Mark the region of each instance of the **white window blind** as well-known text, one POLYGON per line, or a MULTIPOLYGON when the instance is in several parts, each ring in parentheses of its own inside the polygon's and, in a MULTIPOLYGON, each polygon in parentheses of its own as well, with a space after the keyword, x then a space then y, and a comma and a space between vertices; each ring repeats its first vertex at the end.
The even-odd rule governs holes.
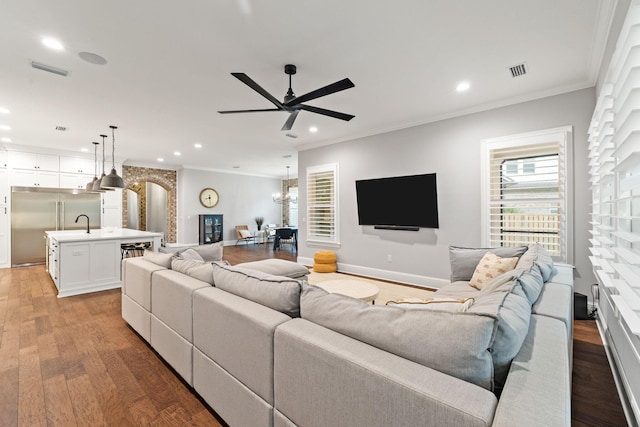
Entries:
POLYGON ((338 227, 337 180, 338 164, 330 164, 328 165, 311 167, 307 168, 307 240, 311 242, 334 244, 339 244, 338 227))
MULTIPOLYGON (((592 184, 592 208, 590 258, 602 290, 599 305, 600 317, 612 323, 617 316, 636 337, 640 337, 640 69, 640 1, 633 1, 622 29, 593 115, 589 130, 589 154, 590 180, 592 184), (616 316, 608 316, 611 306, 615 307, 616 316)), ((637 370, 639 360, 636 353, 635 361, 626 360, 629 370, 637 370)), ((615 344, 622 348, 632 341, 629 337, 624 337, 615 344)), ((631 393, 640 396, 640 386, 631 393)), ((635 406, 636 416, 640 417, 640 410, 635 406)))
POLYGON ((569 193, 567 182, 570 176, 567 172, 567 143, 571 128, 565 128, 562 132, 557 129, 525 135, 519 135, 483 141, 483 226, 484 232, 483 245, 494 247, 504 246, 509 247, 538 243, 545 247, 556 260, 563 262, 570 262, 571 244, 567 210, 569 193))

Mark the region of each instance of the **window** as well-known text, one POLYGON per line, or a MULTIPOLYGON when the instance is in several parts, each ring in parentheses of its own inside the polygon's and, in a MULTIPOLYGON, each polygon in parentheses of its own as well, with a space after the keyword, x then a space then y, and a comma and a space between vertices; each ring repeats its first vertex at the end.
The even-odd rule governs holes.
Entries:
POLYGON ((288 220, 288 225, 292 227, 298 227, 298 187, 289 187, 289 194, 291 197, 288 207, 289 211, 288 220))
POLYGON ((571 127, 563 128, 487 140, 483 140, 482 159, 482 174, 483 184, 482 199, 483 245, 491 247, 528 245, 537 242, 547 249, 556 261, 571 263, 573 254, 571 244, 572 240, 571 213, 571 185, 567 182, 571 177, 569 165, 571 143, 571 127))
POLYGON ((338 226, 337 181, 338 164, 330 164, 328 165, 311 167, 307 168, 307 237, 308 241, 312 242, 334 244, 339 244, 338 226))

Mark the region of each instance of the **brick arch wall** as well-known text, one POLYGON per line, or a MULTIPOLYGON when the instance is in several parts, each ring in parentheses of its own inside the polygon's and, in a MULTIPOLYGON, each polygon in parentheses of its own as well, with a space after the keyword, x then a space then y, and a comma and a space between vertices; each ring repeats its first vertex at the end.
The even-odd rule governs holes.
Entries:
MULTIPOLYGON (((167 220, 165 241, 168 243, 176 243, 177 213, 177 200, 176 196, 177 182, 177 175, 175 170, 170 170, 140 167, 123 165, 122 171, 122 175, 125 185, 125 190, 130 187, 135 188, 136 183, 143 182, 152 182, 164 188, 167 192, 167 220)), ((126 228, 128 224, 128 212, 126 191, 123 191, 123 213, 122 217, 123 227, 126 228)))

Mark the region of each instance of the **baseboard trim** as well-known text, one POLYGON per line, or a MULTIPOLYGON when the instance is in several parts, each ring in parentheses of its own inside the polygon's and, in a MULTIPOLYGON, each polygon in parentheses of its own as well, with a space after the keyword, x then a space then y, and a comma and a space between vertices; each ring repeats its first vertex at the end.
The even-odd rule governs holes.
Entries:
MULTIPOLYGON (((384 280, 394 282, 433 289, 438 289, 446 284, 450 283, 448 280, 400 272, 373 268, 342 263, 338 262, 337 265, 338 271, 342 273, 358 275, 374 279, 384 280)), ((297 262, 307 266, 313 266, 314 262, 312 258, 298 256, 297 262)))

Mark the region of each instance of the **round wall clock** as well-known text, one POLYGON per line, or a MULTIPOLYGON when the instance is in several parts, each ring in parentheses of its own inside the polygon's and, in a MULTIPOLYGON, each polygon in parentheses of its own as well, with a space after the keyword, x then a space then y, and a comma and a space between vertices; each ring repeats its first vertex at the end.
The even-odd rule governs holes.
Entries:
POLYGON ((219 201, 219 196, 215 189, 209 188, 204 188, 200 193, 199 198, 200 202, 204 207, 211 208, 215 207, 219 201))

